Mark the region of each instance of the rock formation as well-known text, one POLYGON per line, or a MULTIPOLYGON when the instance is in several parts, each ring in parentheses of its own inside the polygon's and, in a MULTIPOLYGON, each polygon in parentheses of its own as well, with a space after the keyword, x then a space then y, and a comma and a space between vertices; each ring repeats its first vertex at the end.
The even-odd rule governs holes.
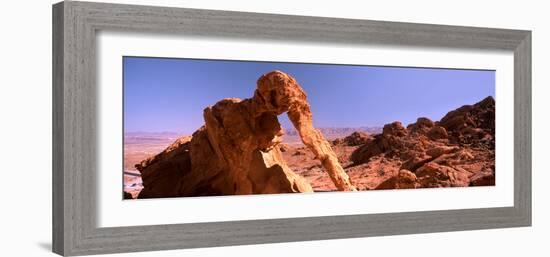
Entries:
POLYGON ((376 189, 413 189, 419 187, 419 183, 417 181, 417 176, 413 173, 407 170, 404 169, 399 171, 397 175, 383 182, 376 187, 376 189))
POLYGON ((473 105, 465 105, 455 110, 450 112, 441 119, 439 125, 443 127, 449 132, 451 141, 455 143, 481 143, 483 144, 493 142, 494 144, 495 126, 495 102, 492 97, 488 97, 483 100, 473 105))
MULTIPOLYGON (((382 133, 374 136, 351 154, 350 158, 353 164, 348 172, 353 178, 355 170, 362 169, 365 175, 365 168, 383 167, 383 176, 362 176, 362 181, 378 181, 374 183, 366 183, 368 189, 378 189, 432 187, 453 187, 494 185, 495 181, 494 155, 495 103, 493 97, 488 97, 474 105, 466 105, 448 113, 438 122, 434 122, 426 118, 419 118, 416 123, 410 124, 406 129, 398 122, 385 125, 382 133), (385 182, 380 182, 380 178, 386 178, 385 182)), ((361 180, 353 179, 359 184, 364 184, 361 180)))
POLYGON ((252 98, 242 100, 234 98, 224 99, 204 110, 205 126, 195 132, 191 138, 180 138, 161 153, 141 162, 135 167, 141 172, 144 187, 138 198, 213 195, 312 192, 312 188, 306 180, 292 171, 283 160, 280 148, 281 138, 284 133, 276 117, 286 112, 299 134, 302 141, 314 154, 329 175, 337 189, 343 191, 351 191, 355 189, 329 144, 320 131, 313 127, 311 110, 305 93, 297 82, 291 76, 279 71, 274 71, 264 75, 258 80, 256 89, 252 98))
POLYGON ((144 187, 138 198, 248 194, 307 192, 317 191, 395 189, 438 187, 495 186, 495 101, 491 96, 473 105, 466 105, 450 112, 438 122, 422 117, 405 128, 400 122, 393 122, 366 134, 363 128, 333 128, 325 129, 325 133, 336 135, 329 145, 322 131, 313 127, 312 116, 305 92, 293 78, 282 72, 275 71, 264 75, 258 80, 256 89, 252 98, 242 100, 233 98, 224 99, 204 110, 205 125, 199 129, 190 137, 181 137, 158 154, 140 162, 136 167, 141 173, 144 187), (303 145, 292 142, 282 143, 283 131, 276 117, 286 112, 295 128, 287 130, 295 141, 298 135, 303 145))
POLYGON ((375 136, 364 145, 358 149, 352 154, 351 159, 355 164, 359 164, 367 162, 372 157, 384 153, 388 156, 393 155, 408 147, 414 147, 415 142, 408 142, 401 139, 408 135, 408 130, 404 128, 400 122, 392 122, 394 123, 386 124, 383 128, 383 132, 375 136))
POLYGON ((368 142, 371 138, 369 134, 365 132, 362 132, 356 131, 351 134, 350 135, 343 138, 339 138, 332 141, 333 145, 343 144, 349 146, 357 146, 362 145, 368 142))

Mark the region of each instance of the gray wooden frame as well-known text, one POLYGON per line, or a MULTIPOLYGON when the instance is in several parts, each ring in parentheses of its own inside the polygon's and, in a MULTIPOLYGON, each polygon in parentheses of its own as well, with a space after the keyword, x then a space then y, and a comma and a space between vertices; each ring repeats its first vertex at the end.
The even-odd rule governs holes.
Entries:
POLYGON ((531 31, 450 26, 281 15, 143 6, 66 1, 53 5, 53 251, 62 255, 76 255, 251 244, 419 233, 526 226, 531 226, 531 31), (96 158, 96 34, 99 30, 165 33, 206 36, 250 38, 270 40, 289 40, 307 42, 343 42, 351 44, 377 44, 514 51, 514 205, 510 207, 381 214, 375 214, 221 222, 104 228, 97 227, 95 222, 96 158))

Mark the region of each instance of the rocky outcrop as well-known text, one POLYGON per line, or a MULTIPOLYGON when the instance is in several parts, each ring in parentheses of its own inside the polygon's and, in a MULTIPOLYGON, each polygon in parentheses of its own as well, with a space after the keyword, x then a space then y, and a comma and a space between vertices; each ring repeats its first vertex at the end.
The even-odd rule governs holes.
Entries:
POLYGON ((359 164, 363 163, 368 162, 371 157, 379 155, 383 153, 388 156, 392 156, 398 154, 409 147, 407 141, 403 140, 404 137, 408 136, 408 131, 404 128, 400 122, 392 122, 394 123, 386 124, 383 128, 383 132, 380 134, 374 136, 372 140, 370 140, 365 144, 359 148, 351 155, 351 159, 355 164, 359 164))
POLYGON ((480 173, 473 175, 475 176, 470 177, 470 186, 490 186, 495 185, 495 174, 491 172, 480 172, 480 173))
POLYGON ((418 178, 418 181, 421 187, 463 187, 468 186, 469 183, 468 172, 463 170, 458 170, 448 166, 440 165, 435 162, 430 162, 425 164, 421 167, 416 170, 415 174, 418 178))
POLYGON ((343 138, 339 138, 332 141, 333 144, 336 145, 357 146, 362 145, 368 142, 371 138, 369 134, 365 132, 356 131, 351 134, 350 135, 343 138))
MULTIPOLYGON (((488 97, 474 105, 466 105, 448 113, 439 122, 434 122, 426 118, 419 118, 415 123, 411 124, 405 130, 398 121, 384 126, 383 133, 377 135, 355 150, 350 156, 354 166, 360 166, 371 163, 378 163, 382 160, 392 165, 385 165, 391 168, 400 165, 399 172, 394 172, 391 176, 374 188, 379 189, 413 188, 420 187, 454 187, 495 185, 494 152, 494 125, 495 103, 493 97, 488 97)), ((379 181, 381 176, 372 177, 372 181, 379 181)))
POLYGON ((400 170, 396 176, 390 178, 383 182, 378 185, 375 189, 379 190, 384 189, 413 189, 419 187, 418 179, 416 175, 413 173, 407 170, 403 169, 404 170, 400 170))
POLYGON ((163 197, 174 197, 179 195, 179 186, 185 173, 189 172, 191 168, 191 161, 189 152, 191 137, 184 137, 177 140, 160 153, 143 161, 135 165, 136 169, 140 171, 144 187, 139 193, 138 198, 163 197))
POLYGON ((179 139, 161 153, 141 162, 136 167, 142 175, 144 189, 139 193, 139 198, 160 197, 245 194, 312 192, 312 187, 306 180, 292 171, 287 165, 282 157, 281 137, 284 133, 277 119, 277 115, 287 113, 305 146, 314 153, 338 190, 351 191, 355 189, 324 136, 313 127, 311 110, 305 93, 297 82, 290 76, 278 70, 264 75, 257 81, 257 88, 252 98, 242 100, 234 98, 224 99, 204 110, 205 126, 194 133, 192 137, 179 139))
POLYGON ((484 142, 494 141, 495 125, 495 99, 490 96, 473 105, 465 105, 455 110, 450 112, 441 119, 439 125, 445 128, 450 134, 452 141, 458 143, 477 143, 481 140, 484 142))
POLYGON ((413 123, 407 126, 407 129, 410 133, 415 134, 423 134, 427 133, 430 129, 434 127, 435 123, 428 118, 424 117, 421 117, 417 119, 416 123, 413 123))
POLYGON ((430 139, 433 140, 446 139, 448 138, 448 134, 446 129, 443 127, 435 125, 426 132, 426 136, 430 139))

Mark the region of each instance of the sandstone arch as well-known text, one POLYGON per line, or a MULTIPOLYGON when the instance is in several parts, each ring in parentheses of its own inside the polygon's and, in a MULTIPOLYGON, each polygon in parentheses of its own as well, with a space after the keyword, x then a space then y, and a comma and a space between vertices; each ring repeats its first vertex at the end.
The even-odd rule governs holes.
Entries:
POLYGON ((272 71, 260 77, 257 83, 257 87, 252 98, 242 100, 235 98, 224 99, 204 110, 205 126, 194 133, 192 139, 185 142, 176 142, 160 154, 146 160, 136 166, 142 174, 144 188, 140 194, 139 198, 156 197, 210 195, 250 194, 304 192, 313 192, 311 185, 303 178, 292 171, 286 164, 278 147, 284 133, 276 116, 286 112, 305 145, 315 154, 336 186, 339 191, 356 191, 324 136, 313 127, 311 110, 305 93, 295 79, 282 71, 272 71))
POLYGON ((262 76, 258 81, 256 90, 253 99, 256 104, 264 108, 261 110, 265 113, 273 112, 278 115, 287 111, 289 118, 298 132, 303 142, 314 154, 321 162, 323 166, 338 190, 343 191, 354 191, 355 189, 346 173, 341 166, 335 154, 329 144, 320 131, 314 128, 312 118, 312 113, 307 98, 306 94, 296 80, 286 73, 279 71, 273 71, 262 76))

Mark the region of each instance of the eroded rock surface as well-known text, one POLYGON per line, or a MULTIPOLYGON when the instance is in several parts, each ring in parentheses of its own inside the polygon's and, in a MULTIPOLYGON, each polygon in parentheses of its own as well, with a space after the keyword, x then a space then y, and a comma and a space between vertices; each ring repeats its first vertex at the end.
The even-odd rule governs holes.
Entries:
POLYGON ((371 138, 369 134, 365 132, 356 131, 351 134, 350 135, 343 138, 339 138, 332 141, 333 144, 336 145, 358 146, 362 145, 368 142, 371 138))
MULTIPOLYGON (((439 121, 432 121, 426 118, 421 118, 404 128, 402 124, 398 122, 387 124, 384 129, 367 136, 352 133, 332 141, 332 148, 346 172, 358 190, 400 189, 432 187, 485 186, 495 185, 495 172, 494 131, 487 120, 491 118, 490 113, 494 112, 494 100, 489 97, 477 104, 456 110, 468 110, 467 114, 461 111, 452 111, 448 117, 457 116, 464 117, 469 116, 474 122, 459 129, 443 124, 439 121), (480 114, 486 118, 476 117, 480 114)), ((315 191, 332 191, 337 190, 329 177, 310 151, 302 145, 286 144, 283 154, 288 165, 293 171, 307 179, 315 191)), ((454 118, 458 120, 463 118, 454 118)))
POLYGON ((436 123, 426 118, 419 118, 416 123, 410 124, 405 130, 398 121, 384 126, 383 133, 373 136, 373 139, 356 149, 351 155, 352 167, 363 170, 363 174, 369 174, 366 170, 373 168, 385 171, 377 176, 373 175, 361 176, 358 180, 355 176, 351 167, 349 173, 358 185, 367 185, 366 189, 387 189, 429 187, 449 187, 482 186, 495 185, 495 169, 494 165, 495 155, 494 127, 495 103, 491 96, 473 105, 466 105, 450 112, 436 123))
POLYGON ((243 100, 235 98, 224 99, 204 110, 205 126, 195 132, 191 138, 180 138, 165 150, 159 154, 141 162, 136 167, 142 174, 144 188, 138 198, 188 196, 218 195, 275 193, 312 192, 312 187, 305 179, 292 171, 284 161, 281 150, 286 148, 280 144, 284 133, 276 116, 286 112, 298 132, 303 143, 312 152, 328 174, 338 190, 345 191, 356 190, 338 160, 330 145, 321 132, 313 127, 311 110, 305 93, 297 82, 291 76, 279 71, 273 71, 262 76, 257 83, 257 88, 252 98, 243 100))

